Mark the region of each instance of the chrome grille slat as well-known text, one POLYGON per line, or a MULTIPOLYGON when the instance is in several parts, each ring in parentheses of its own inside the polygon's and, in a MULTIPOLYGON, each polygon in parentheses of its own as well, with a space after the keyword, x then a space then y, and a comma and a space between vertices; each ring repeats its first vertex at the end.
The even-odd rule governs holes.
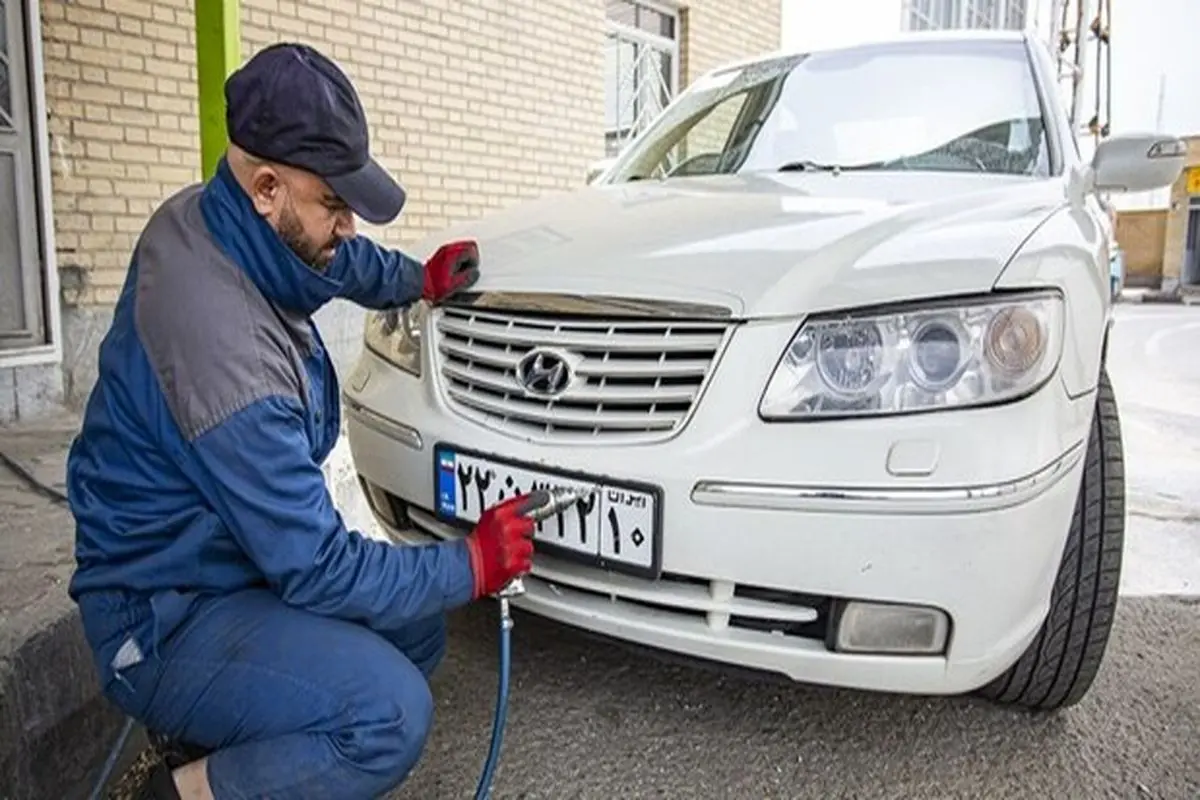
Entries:
MULTIPOLYGON (((490 321, 467 323, 447 316, 442 318, 441 332, 467 338, 482 338, 490 342, 524 347, 543 346, 582 350, 606 350, 609 346, 609 337, 616 325, 606 326, 595 331, 566 330, 540 325, 518 326, 490 321)), ((671 336, 658 336, 633 333, 622 335, 620 348, 624 351, 656 353, 667 352, 693 352, 697 350, 716 350, 722 336, 678 334, 671 336)), ((619 327, 626 328, 633 327, 626 324, 619 327)))
POLYGON ((491 426, 516 435, 555 441, 643 440, 671 434, 687 420, 732 326, 726 321, 551 315, 540 310, 520 311, 442 307, 433 314, 432 327, 437 365, 448 400, 461 412, 491 426), (522 358, 534 348, 549 348, 570 358, 573 377, 567 389, 549 398, 527 392, 518 379, 517 370, 522 358))
MULTIPOLYGON (((647 389, 619 385, 604 387, 586 385, 571 388, 561 395, 558 402, 587 402, 596 404, 618 402, 642 402, 651 396, 656 403, 689 402, 694 399, 695 389, 687 387, 675 387, 669 386, 647 389)), ((444 362, 442 368, 445 375, 452 378, 458 384, 473 384, 481 388, 503 394, 524 395, 523 390, 510 371, 500 371, 492 369, 480 369, 474 366, 467 367, 454 362, 444 362)))
MULTIPOLYGON (((694 377, 702 380, 711 363, 706 360, 690 360, 680 359, 664 362, 656 360, 636 361, 585 361, 577 370, 578 374, 585 377, 604 378, 679 378, 694 377)), ((451 340, 441 340, 438 348, 444 353, 461 360, 466 360, 501 368, 515 368, 523 351, 510 351, 479 343, 467 347, 451 340)))
POLYGON ((671 362, 649 362, 642 363, 617 361, 613 362, 584 363, 577 371, 582 376, 601 378, 696 378, 698 383, 705 377, 710 366, 708 361, 680 361, 671 362))
MULTIPOLYGON (((641 414, 604 412, 601 420, 600 414, 588 414, 558 407, 553 412, 556 427, 569 428, 594 428, 602 421, 606 427, 629 430, 670 430, 676 422, 674 415, 658 414, 645 415, 641 414)), ((502 416, 540 422, 546 415, 544 411, 538 406, 505 400, 499 400, 478 394, 451 388, 450 395, 459 401, 502 416)))
POLYGON ((439 346, 443 353, 466 360, 483 363, 503 368, 515 368, 520 358, 519 354, 509 352, 485 346, 477 346, 472 349, 451 341, 441 341, 439 346))

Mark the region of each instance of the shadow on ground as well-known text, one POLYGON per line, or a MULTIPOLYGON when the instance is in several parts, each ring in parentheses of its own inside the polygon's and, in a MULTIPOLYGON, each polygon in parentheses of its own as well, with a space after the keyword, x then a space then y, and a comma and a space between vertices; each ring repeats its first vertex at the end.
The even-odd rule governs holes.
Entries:
MULTIPOLYGON (((999 708, 973 698, 919 698, 805 687, 658 660, 582 636, 577 631, 521 614, 514 629, 513 681, 505 746, 493 796, 498 798, 725 797, 731 798, 1038 797, 1044 796, 1182 798, 1200 797, 1200 608, 1193 601, 1124 599, 1106 665, 1091 694, 1067 713, 1046 716, 999 708)), ((496 691, 497 632, 493 606, 468 608, 452 616, 451 650, 433 682, 438 711, 435 732, 416 771, 392 799, 472 797, 487 748, 496 691)))

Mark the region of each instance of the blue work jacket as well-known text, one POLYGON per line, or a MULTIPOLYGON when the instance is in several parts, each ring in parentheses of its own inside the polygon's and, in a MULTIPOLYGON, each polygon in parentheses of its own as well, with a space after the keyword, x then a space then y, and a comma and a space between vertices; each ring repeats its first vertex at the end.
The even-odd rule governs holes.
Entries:
POLYGON ((473 580, 464 543, 414 547, 395 546, 347 529, 335 508, 320 467, 336 442, 340 427, 339 388, 333 365, 311 316, 335 296, 375 309, 406 305, 421 296, 424 269, 421 263, 360 236, 342 243, 330 266, 322 273, 300 261, 260 216, 223 161, 212 181, 180 190, 155 211, 137 242, 111 327, 99 348, 99 373, 67 465, 68 494, 76 522, 76 569, 69 587, 102 670, 136 663, 184 619, 200 597, 267 585, 289 605, 387 630, 469 601, 473 580))

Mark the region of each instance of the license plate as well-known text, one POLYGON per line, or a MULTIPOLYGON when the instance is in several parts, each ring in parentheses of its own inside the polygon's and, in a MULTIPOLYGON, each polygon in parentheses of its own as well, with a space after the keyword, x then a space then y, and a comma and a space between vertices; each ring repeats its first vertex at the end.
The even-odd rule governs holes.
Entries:
POLYGON ((537 551, 551 553, 578 562, 644 577, 657 578, 661 564, 661 490, 651 486, 576 473, 548 470, 446 445, 435 448, 435 485, 438 515, 462 523, 475 523, 483 510, 515 495, 540 489, 562 487, 584 488, 599 487, 600 491, 560 514, 537 523, 534 536, 537 551))

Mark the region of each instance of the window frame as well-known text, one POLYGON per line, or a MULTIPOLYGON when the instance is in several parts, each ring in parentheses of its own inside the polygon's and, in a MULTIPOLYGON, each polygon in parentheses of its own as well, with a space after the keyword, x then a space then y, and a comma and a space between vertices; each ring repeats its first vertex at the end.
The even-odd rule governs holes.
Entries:
POLYGON ((902 6, 901 19, 902 30, 908 32, 934 30, 961 29, 1024 30, 1029 24, 1029 0, 992 0, 991 17, 984 25, 973 24, 976 16, 976 0, 947 0, 951 11, 949 25, 936 24, 931 17, 932 5, 938 0, 905 0, 902 6), (1011 16, 1010 12, 1013 7, 1021 7, 1021 28, 1010 28, 1009 23, 1011 16))
MULTIPOLYGON (((674 38, 659 35, 630 24, 618 21, 609 16, 606 8, 605 31, 606 44, 611 40, 632 42, 638 48, 646 47, 658 52, 666 52, 671 64, 668 79, 667 94, 660 115, 680 93, 683 16, 679 5, 661 0, 609 0, 635 9, 644 8, 672 18, 674 38)), ((637 119, 637 98, 641 90, 641 81, 634 75, 634 121, 627 127, 620 125, 622 113, 620 72, 618 67, 615 84, 606 69, 605 103, 606 107, 606 118, 604 128, 605 150, 609 157, 615 157, 635 138, 652 124, 653 118, 641 121, 637 119), (609 126, 607 118, 607 107, 612 98, 608 95, 611 89, 617 90, 617 118, 615 126, 609 126)), ((638 61, 643 57, 639 52, 638 61)))
POLYGON ((9 0, 17 9, 23 21, 18 33, 22 38, 32 151, 34 219, 37 235, 33 253, 35 264, 27 269, 26 277, 35 281, 42 310, 42 334, 37 342, 8 349, 0 349, 0 369, 61 364, 64 356, 61 303, 53 204, 50 156, 51 141, 48 122, 48 104, 45 79, 45 56, 41 15, 38 5, 32 0, 9 0))

